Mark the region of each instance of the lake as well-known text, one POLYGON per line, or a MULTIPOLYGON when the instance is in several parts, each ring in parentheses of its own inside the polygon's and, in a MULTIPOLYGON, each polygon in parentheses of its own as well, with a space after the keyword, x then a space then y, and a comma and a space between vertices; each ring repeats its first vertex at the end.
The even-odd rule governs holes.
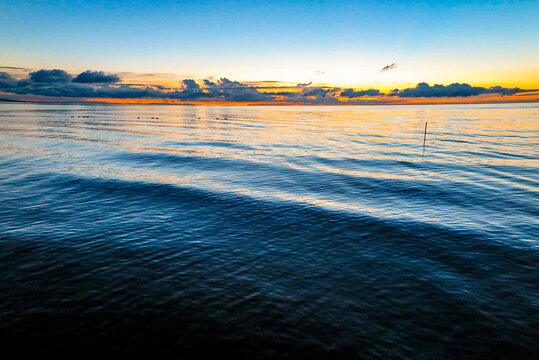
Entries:
POLYGON ((539 352, 537 329, 539 325, 539 104, 292 107, 52 104, 0 103, 0 337, 4 350, 22 354, 53 354, 81 352, 95 356, 136 355, 191 355, 199 357, 271 358, 399 358, 403 359, 466 358, 531 358, 539 352))

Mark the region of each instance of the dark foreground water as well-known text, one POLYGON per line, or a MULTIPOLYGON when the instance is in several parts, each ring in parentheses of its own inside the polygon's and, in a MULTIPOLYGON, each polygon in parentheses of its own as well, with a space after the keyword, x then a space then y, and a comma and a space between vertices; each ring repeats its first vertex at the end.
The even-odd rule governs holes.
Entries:
POLYGON ((1 104, 0 109, 0 341, 4 352, 98 356, 136 355, 234 358, 394 358, 425 359, 448 358, 523 359, 537 356, 539 320, 539 105, 464 105, 372 107, 212 107, 1 104), (428 135, 423 148, 424 123, 428 121, 428 135))

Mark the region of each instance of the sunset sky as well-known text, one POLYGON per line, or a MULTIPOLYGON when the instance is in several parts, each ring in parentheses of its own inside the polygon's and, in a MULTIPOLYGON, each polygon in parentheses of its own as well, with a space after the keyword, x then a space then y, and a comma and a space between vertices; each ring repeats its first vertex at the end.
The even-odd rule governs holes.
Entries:
POLYGON ((240 104, 340 104, 433 102, 539 101, 539 87, 539 1, 420 1, 414 2, 380 1, 48 1, 0 0, 0 98, 22 100, 137 102, 163 102, 205 104, 223 103, 240 104))

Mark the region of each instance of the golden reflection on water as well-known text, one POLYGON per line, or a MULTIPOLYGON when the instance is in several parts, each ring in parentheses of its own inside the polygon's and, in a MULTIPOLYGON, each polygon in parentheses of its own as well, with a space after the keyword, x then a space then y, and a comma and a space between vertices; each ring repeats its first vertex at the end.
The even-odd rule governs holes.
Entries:
MULTIPOLYGON (((107 176, 144 178, 171 183, 208 185, 230 189, 232 182, 239 181, 238 187, 247 192, 251 181, 254 187, 267 192, 255 171, 246 170, 240 175, 233 169, 240 165, 216 161, 214 167, 198 168, 196 164, 182 170, 181 156, 223 160, 234 160, 280 168, 311 172, 312 176, 331 173, 357 177, 407 181, 447 181, 469 183, 480 183, 484 186, 515 186, 537 192, 537 177, 530 173, 539 168, 539 104, 381 106, 349 107, 226 107, 113 105, 17 105, 3 105, 0 109, 0 156, 18 151, 29 153, 35 147, 35 157, 41 153, 56 154, 59 167, 66 166, 69 158, 77 160, 69 162, 69 171, 99 176, 105 172, 107 176), (179 165, 171 168, 164 165, 155 169, 115 160, 106 156, 122 151, 128 154, 174 154, 179 165), (429 123, 424 155, 422 146, 425 121, 429 123), (97 156, 102 161, 85 161, 92 156, 97 156), (516 174, 508 168, 521 169, 516 174), (480 166, 490 171, 477 171, 480 166), (514 178, 502 178, 505 173, 514 178), (232 176, 241 176, 241 182, 232 176)), ((275 184, 271 190, 283 199, 300 195, 279 193, 279 185, 275 184)), ((329 200, 312 198, 311 203, 329 200)))

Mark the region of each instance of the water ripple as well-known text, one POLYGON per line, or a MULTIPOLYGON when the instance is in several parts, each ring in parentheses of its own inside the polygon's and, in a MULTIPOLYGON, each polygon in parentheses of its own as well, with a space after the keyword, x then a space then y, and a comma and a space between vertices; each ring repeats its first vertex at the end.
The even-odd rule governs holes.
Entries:
POLYGON ((165 356, 259 358, 490 358, 531 358, 537 353, 539 248, 538 236, 539 134, 537 105, 466 105, 343 107, 230 107, 1 104, 0 111, 0 334, 5 350, 22 354, 84 351, 94 356, 159 355, 165 356), (423 148, 424 122, 429 121, 427 141, 423 148))

